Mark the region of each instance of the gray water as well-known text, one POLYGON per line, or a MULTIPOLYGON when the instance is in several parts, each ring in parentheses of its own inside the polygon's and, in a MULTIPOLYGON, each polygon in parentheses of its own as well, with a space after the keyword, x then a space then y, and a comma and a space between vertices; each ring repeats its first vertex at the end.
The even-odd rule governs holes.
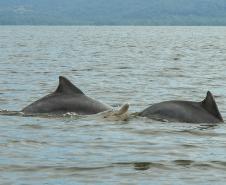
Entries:
MULTIPOLYGON (((62 75, 67 77, 78 87, 89 96, 116 107, 128 102, 130 106, 130 112, 140 111, 151 104, 166 100, 183 100, 200 101, 204 99, 208 89, 214 94, 222 115, 226 121, 226 27, 60 27, 0 26, 0 109, 15 110, 20 110, 30 103, 55 90, 58 84, 58 76, 62 75)), ((55 184, 159 184, 170 185, 175 184, 218 185, 225 184, 226 178, 226 124, 220 124, 213 126, 205 124, 171 123, 157 121, 132 116, 128 121, 110 121, 93 116, 79 117, 36 117, 6 116, 0 115, 0 184, 55 184)))

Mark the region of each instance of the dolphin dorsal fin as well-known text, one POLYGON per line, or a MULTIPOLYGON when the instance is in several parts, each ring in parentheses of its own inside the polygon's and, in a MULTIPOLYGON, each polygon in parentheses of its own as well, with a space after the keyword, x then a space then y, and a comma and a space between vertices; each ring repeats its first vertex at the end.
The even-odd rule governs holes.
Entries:
POLYGON ((59 84, 55 92, 56 93, 73 93, 80 94, 84 94, 81 90, 74 85, 66 78, 62 76, 59 76, 59 84))
POLYGON ((205 99, 201 102, 204 109, 205 109, 210 113, 216 117, 220 120, 223 121, 223 119, 219 111, 218 107, 212 94, 210 91, 208 91, 205 99))

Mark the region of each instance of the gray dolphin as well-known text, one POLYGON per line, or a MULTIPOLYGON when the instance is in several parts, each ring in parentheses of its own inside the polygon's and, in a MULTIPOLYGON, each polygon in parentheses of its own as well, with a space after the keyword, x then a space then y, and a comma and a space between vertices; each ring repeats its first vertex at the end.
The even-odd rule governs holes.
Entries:
POLYGON ((87 96, 78 88, 69 81, 69 80, 62 76, 60 76, 59 79, 59 84, 56 90, 52 93, 40 99, 29 105, 23 109, 22 108, 22 112, 27 113, 55 113, 57 114, 62 113, 73 112, 80 115, 89 115, 94 114, 108 110, 112 110, 112 107, 104 104, 87 96))
POLYGON ((156 119, 172 121, 180 122, 197 123, 216 123, 223 122, 223 119, 220 113, 217 105, 212 94, 208 90, 206 97, 203 101, 199 102, 187 101, 168 101, 162 102, 155 104, 145 109, 137 115, 144 117, 147 117, 152 119, 156 119))

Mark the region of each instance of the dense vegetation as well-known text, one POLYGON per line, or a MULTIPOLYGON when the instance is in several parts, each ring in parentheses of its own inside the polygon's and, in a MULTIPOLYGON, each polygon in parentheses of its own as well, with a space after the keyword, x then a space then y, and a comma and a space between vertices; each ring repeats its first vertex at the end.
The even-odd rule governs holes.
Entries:
POLYGON ((0 24, 5 25, 23 24, 28 25, 105 25, 226 25, 226 0, 0 0, 0 24))

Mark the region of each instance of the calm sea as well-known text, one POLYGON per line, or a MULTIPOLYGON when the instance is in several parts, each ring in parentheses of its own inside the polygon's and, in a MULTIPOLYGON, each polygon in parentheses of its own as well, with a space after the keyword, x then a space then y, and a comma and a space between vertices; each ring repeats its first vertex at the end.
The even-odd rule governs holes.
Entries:
MULTIPOLYGON (((0 109, 15 110, 20 110, 30 103, 55 90, 58 83, 58 76, 62 75, 68 78, 88 96, 117 107, 124 103, 130 103, 130 112, 137 112, 154 103, 171 99, 198 101, 203 100, 208 90, 214 94, 220 110, 226 121, 226 27, 89 27, 7 26, 0 26, 0 109)), ((39 117, 6 116, 0 115, 0 184, 8 185, 15 184, 31 185, 48 184, 54 185, 91 184, 125 184, 182 185, 186 184, 207 185, 223 185, 226 181, 226 124, 217 125, 172 123, 160 122, 138 117, 134 117, 126 121, 108 121, 94 116, 80 117, 45 118, 39 117)))

